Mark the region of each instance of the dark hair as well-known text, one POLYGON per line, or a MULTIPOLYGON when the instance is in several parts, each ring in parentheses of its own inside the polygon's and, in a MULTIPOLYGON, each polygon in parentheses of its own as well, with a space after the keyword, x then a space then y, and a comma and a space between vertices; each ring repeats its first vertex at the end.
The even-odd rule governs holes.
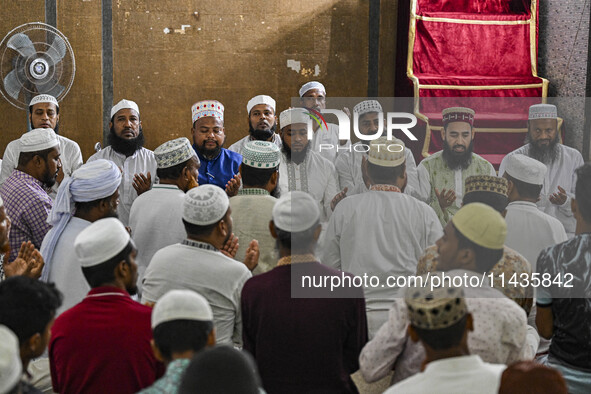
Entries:
POLYGON ((467 314, 457 322, 450 326, 442 329, 428 330, 430 329, 423 329, 413 326, 414 329, 421 340, 422 341, 431 348, 435 350, 444 350, 459 346, 460 344, 466 328, 467 314))
POLYGON ((132 242, 130 241, 124 249, 115 256, 108 260, 95 266, 89 267, 83 267, 82 270, 84 276, 92 289, 108 283, 114 282, 115 278, 114 270, 120 262, 124 260, 129 266, 130 264, 129 257, 134 249, 132 242))
POLYGON ((91 201, 85 202, 75 202, 75 207, 76 213, 87 213, 91 211, 93 209, 97 207, 103 202, 109 203, 110 201, 109 200, 114 196, 112 195, 107 197, 91 201))
POLYGON ((489 272, 499 261, 502 258, 504 250, 502 249, 489 249, 476 244, 464 236, 455 226, 452 221, 452 225, 455 231, 455 234, 458 240, 458 249, 472 249, 475 255, 475 262, 478 272, 489 272))
POLYGON ((535 199, 539 197, 543 185, 537 185, 529 183, 524 182, 520 180, 516 179, 507 173, 505 172, 507 179, 513 183, 517 190, 519 194, 522 198, 535 199))
POLYGON ((466 205, 470 203, 478 202, 483 203, 493 208, 501 214, 506 208, 508 204, 508 196, 498 193, 486 191, 475 191, 465 194, 462 201, 463 205, 466 205))
POLYGON ((290 250, 294 253, 307 250, 309 246, 314 240, 314 234, 319 222, 317 223, 307 230, 297 233, 293 233, 281 230, 275 226, 275 228, 277 235, 277 243, 282 247, 290 250))
POLYGON ((40 156, 43 160, 47 162, 48 156, 54 149, 55 151, 55 147, 54 147, 43 150, 34 152, 21 152, 19 156, 18 165, 21 166, 25 166, 36 156, 40 156))
POLYGON ((195 236, 209 236, 221 220, 226 220, 228 213, 227 211, 223 218, 212 224, 203 226, 193 224, 187 221, 183 218, 182 220, 187 234, 195 236))
POLYGON ((37 333, 43 333, 50 321, 54 318, 56 310, 62 305, 62 295, 53 283, 47 283, 24 276, 11 277, 0 283, 0 323, 11 329, 17 336, 21 345, 31 337, 37 333))
POLYGON ((575 197, 578 208, 584 221, 591 224, 591 162, 588 162, 576 170, 577 180, 575 190, 575 197))
POLYGON ((374 183, 379 184, 389 184, 395 181, 402 176, 406 168, 406 162, 400 165, 395 167, 388 167, 376 165, 368 161, 367 162, 367 167, 368 173, 374 183))
POLYGON ((191 159, 186 161, 167 168, 157 168, 157 175, 159 179, 168 179, 175 180, 181 177, 183 170, 188 164, 191 159))
POLYGON ((213 329, 213 322, 209 321, 181 320, 174 320, 161 323, 153 329, 153 336, 155 344, 163 356, 167 360, 172 360, 172 353, 183 352, 190 350, 197 352, 205 348, 209 335, 213 329))
POLYGON ((189 394, 193 393, 208 394, 228 393, 237 394, 259 394, 260 379, 256 368, 256 364, 249 353, 245 351, 240 351, 229 346, 222 345, 207 349, 197 354, 187 367, 179 387, 179 394, 189 394), (231 370, 231 379, 227 373, 231 370))
POLYGON ((257 168, 253 167, 243 164, 241 164, 240 168, 243 185, 247 186, 254 187, 264 188, 268 183, 274 173, 278 171, 278 167, 270 168, 257 168))

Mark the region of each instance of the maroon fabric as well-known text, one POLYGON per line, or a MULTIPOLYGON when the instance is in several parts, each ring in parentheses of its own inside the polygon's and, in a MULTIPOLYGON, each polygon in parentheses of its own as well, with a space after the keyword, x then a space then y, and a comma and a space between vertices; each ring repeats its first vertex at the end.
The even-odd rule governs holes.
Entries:
POLYGON ((54 392, 63 393, 90 393, 131 394, 149 386, 164 373, 164 366, 154 358, 150 344, 152 338, 151 325, 151 309, 132 300, 126 292, 115 287, 99 287, 91 290, 88 295, 82 302, 60 315, 54 323, 49 347, 50 367, 54 392))
POLYGON ((418 9, 422 12, 436 11, 455 12, 481 13, 483 14, 528 13, 530 5, 528 0, 418 0, 418 9))
MULTIPOLYGON (((336 275, 341 277, 341 272, 317 263, 299 263, 293 265, 279 266, 268 272, 249 279, 244 285, 241 296, 244 346, 255 358, 265 391, 270 394, 309 393, 358 393, 357 389, 350 376, 359 368, 358 359, 360 352, 367 340, 366 312, 362 288, 353 289, 358 298, 292 298, 291 286, 301 286, 302 275, 310 275, 317 278, 336 275)), ((326 297, 337 297, 327 287, 301 290, 312 296, 321 293, 326 297)))
POLYGON ((511 365, 503 372, 499 389, 499 394, 536 394, 541 393, 564 394, 568 392, 566 383, 560 372, 554 369, 532 361, 522 361, 511 365))

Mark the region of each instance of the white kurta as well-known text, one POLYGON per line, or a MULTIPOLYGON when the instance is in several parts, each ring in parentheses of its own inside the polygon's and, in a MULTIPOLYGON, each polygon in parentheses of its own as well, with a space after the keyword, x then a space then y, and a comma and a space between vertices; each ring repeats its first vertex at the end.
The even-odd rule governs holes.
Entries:
MULTIPOLYGON (((62 293, 64 298, 61 307, 56 311, 56 316, 69 309, 84 299, 90 290, 90 287, 85 278, 82 272, 80 263, 74 252, 74 241, 78 234, 92 223, 76 217, 72 217, 64 229, 56 244, 51 263, 51 269, 49 273, 48 282, 53 282, 62 293)), ((52 229, 48 234, 55 230, 52 229)))
MULTIPOLYGON (((65 178, 71 176, 72 172, 79 168, 84 163, 79 145, 74 141, 60 135, 57 135, 60 148, 60 157, 62 164, 62 169, 65 178)), ((3 157, 3 164, 0 173, 0 186, 9 177, 13 170, 17 167, 20 154, 20 142, 18 139, 10 142, 6 148, 3 157)), ((55 198, 59 185, 56 183, 53 188, 52 198, 55 198)))
POLYGON ((281 163, 279 167, 279 176, 278 187, 282 196, 293 190, 303 191, 309 193, 319 204, 321 215, 321 221, 328 221, 332 212, 330 205, 333 198, 339 192, 337 175, 333 163, 329 161, 315 152, 309 150, 304 161, 299 164, 288 161, 286 155, 282 153, 281 163))
POLYGON ((177 289, 188 289, 197 292, 207 300, 212 309, 217 343, 221 344, 242 346, 241 292, 244 283, 251 277, 251 273, 245 265, 229 258, 218 251, 201 249, 190 245, 176 244, 163 248, 155 254, 145 274, 142 298, 142 302, 155 302, 170 290, 177 289))
POLYGON ((136 191, 133 186, 133 179, 135 174, 143 173, 145 176, 149 171, 151 174, 151 181, 153 185, 156 176, 157 164, 153 152, 145 148, 141 148, 131 156, 127 157, 113 150, 111 146, 107 147, 96 153, 89 158, 87 163, 99 159, 105 159, 114 162, 122 172, 122 178, 119 190, 120 195, 119 197, 120 203, 117 211, 121 222, 126 226, 129 224, 129 218, 131 207, 134 201, 138 196, 136 191))
POLYGON ((562 224, 555 218, 541 211, 537 208, 535 203, 522 201, 516 201, 508 204, 505 218, 507 225, 507 233, 505 245, 515 250, 525 257, 531 264, 532 268, 532 272, 536 272, 536 261, 541 251, 547 247, 566 241, 567 237, 562 224))
MULTIPOLYGON (((351 151, 341 151, 337 157, 335 162, 335 166, 339 180, 339 187, 342 191, 346 186, 348 189, 347 196, 362 193, 368 190, 363 180, 361 167, 363 157, 368 157, 367 153, 362 151, 362 142, 357 142, 351 146, 351 151), (360 152, 355 151, 356 147, 360 152)), ((409 149, 405 149, 407 181, 407 185, 404 192, 407 194, 413 195, 418 187, 417 169, 414 157, 409 149)))
MULTIPOLYGON (((540 196, 540 200, 537 204, 538 208, 544 212, 556 218, 562 223, 569 238, 574 236, 576 223, 571 210, 571 200, 574 196, 576 183, 576 175, 575 170, 584 164, 582 156, 580 152, 565 145, 559 144, 559 154, 556 160, 550 164, 546 164, 548 170, 546 174, 540 196), (567 199, 565 203, 559 206, 550 202, 549 197, 553 194, 558 192, 558 186, 561 186, 567 193, 567 199)), ((499 168, 499 177, 505 173, 506 159, 510 155, 518 153, 529 155, 530 144, 527 144, 508 154, 502 161, 499 168)))
POLYGON ((142 194, 134 201, 130 212, 129 225, 132 231, 132 237, 138 249, 136 260, 138 267, 138 289, 141 290, 144 274, 154 254, 159 250, 167 246, 179 243, 187 236, 182 220, 182 210, 185 193, 175 185, 161 184, 154 184, 152 189, 142 194))
POLYGON ((324 264, 358 276, 373 275, 380 278, 380 285, 376 287, 366 287, 365 291, 370 339, 387 319, 389 309, 398 289, 393 286, 385 286, 388 276, 415 275, 418 259, 426 248, 436 242, 443 234, 442 227, 435 213, 429 206, 413 197, 401 193, 371 190, 365 193, 347 197, 338 204, 328 224, 324 241, 324 251, 320 261, 324 264))
POLYGON ((441 394, 467 393, 478 387, 478 394, 496 394, 500 385, 501 376, 507 365, 486 363, 477 355, 466 355, 466 356, 446 358, 433 361, 426 365, 425 370, 400 382, 386 390, 383 394, 395 394, 400 393, 411 394, 415 393, 420 394, 436 391, 441 394))
POLYGON ((337 154, 345 150, 350 144, 349 140, 342 146, 339 145, 339 129, 338 125, 331 123, 327 123, 328 129, 324 126, 324 124, 315 131, 311 142, 310 143, 310 149, 315 152, 319 153, 321 156, 334 163, 337 154), (328 145, 332 145, 332 147, 328 147, 328 145))
MULTIPOLYGON (((245 144, 249 142, 255 140, 249 135, 248 135, 231 145, 228 149, 237 153, 242 154, 242 150, 244 149, 245 144)), ((281 150, 282 147, 282 142, 280 136, 274 132, 272 142, 277 145, 281 150)))
MULTIPOLYGON (((243 262, 250 242, 255 238, 259 243, 259 247, 260 253, 259 262, 253 273, 257 274, 269 271, 277 265, 278 258, 275 247, 276 241, 271 235, 269 229, 269 223, 272 219, 272 211, 277 199, 267 194, 252 195, 246 194, 250 189, 243 189, 238 195, 230 198, 231 215, 233 222, 233 232, 239 239, 239 247, 235 257, 236 260, 243 262)), ((256 190, 264 192, 261 188, 256 190)))

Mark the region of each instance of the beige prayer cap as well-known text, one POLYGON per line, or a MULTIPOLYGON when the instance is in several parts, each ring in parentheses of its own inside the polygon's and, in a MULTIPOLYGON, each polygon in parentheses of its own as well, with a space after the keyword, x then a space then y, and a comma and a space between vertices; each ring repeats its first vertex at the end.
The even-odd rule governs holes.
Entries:
POLYGON ((21 379, 22 369, 22 364, 20 356, 20 352, 19 341, 17 337, 10 329, 3 325, 0 325, 0 393, 7 393, 11 391, 21 379))
POLYGON ((503 249, 507 231, 505 219, 495 209, 485 204, 476 202, 462 206, 451 220, 456 229, 464 236, 475 244, 488 249, 498 250, 503 249))
POLYGON ((360 116, 367 113, 375 112, 379 113, 383 112, 382 106, 381 105, 378 101, 374 100, 366 100, 359 103, 354 107, 353 112, 358 114, 360 116))
POLYGON ((184 163, 193 157, 195 157, 199 163, 199 159, 191 145, 190 141, 184 137, 165 142, 154 150, 154 154, 158 168, 169 168, 179 164, 184 163))
POLYGON ((433 288, 432 284, 427 280, 432 276, 440 275, 436 272, 427 275, 423 275, 421 279, 426 282, 425 286, 419 286, 420 282, 417 282, 417 286, 407 288, 405 295, 405 301, 408 311, 409 320, 411 325, 417 328, 427 330, 438 330, 447 328, 453 325, 462 319, 468 312, 464 297, 464 293, 461 288, 453 287, 449 281, 442 280, 442 286, 433 288))
POLYGON ((280 114, 279 121, 281 129, 282 129, 292 124, 302 123, 307 124, 310 117, 309 113, 306 109, 302 108, 292 108, 285 110, 280 114))
POLYGON ((493 193, 500 194, 504 196, 508 196, 508 181, 504 178, 495 176, 487 175, 474 175, 466 178, 465 182, 464 191, 464 196, 472 192, 488 192, 493 193))
POLYGON ((213 315, 212 310, 207 300, 201 295, 191 290, 183 289, 185 290, 173 290, 169 291, 158 300, 152 312, 151 321, 151 325, 153 329, 162 323, 177 320, 209 321, 213 322, 213 315))
POLYGON ((274 206, 272 212, 272 219, 276 228, 291 233, 296 233, 308 230, 317 224, 320 218, 320 211, 317 202, 307 193, 300 191, 291 191, 277 201, 274 206))
POLYGON ((22 135, 19 140, 20 144, 20 152, 37 152, 52 148, 58 146, 59 142, 55 133, 53 129, 49 128, 37 128, 39 129, 34 129, 22 135))
POLYGON ((183 219, 188 222, 200 226, 207 226, 219 222, 227 213, 229 205, 229 200, 225 191, 221 188, 217 186, 209 184, 205 184, 190 190, 185 194, 183 206, 183 219))
POLYGON ((512 154, 506 158, 507 162, 506 163, 505 171, 513 178, 529 184, 538 185, 543 185, 547 169, 546 165, 534 159, 522 154, 512 154))
POLYGON ((57 107, 59 107, 58 102, 54 96, 47 94, 41 94, 36 96, 30 101, 29 106, 32 106, 39 103, 51 103, 55 105, 57 107))
POLYGON ((130 235, 121 222, 116 218, 106 218, 95 221, 78 234, 74 242, 74 251, 82 267, 90 267, 98 265, 111 259, 124 250, 131 240, 130 235))
POLYGON ((557 106, 550 104, 536 104, 529 107, 528 120, 543 119, 557 119, 558 115, 557 114, 557 106))
POLYGON ((389 140, 385 137, 381 137, 371 141, 368 156, 368 161, 373 164, 384 167, 395 167, 399 166, 405 162, 405 147, 404 142, 396 138, 389 140))
POLYGON ((264 104, 270 106, 273 110, 274 113, 276 110, 276 102, 272 97, 265 95, 258 95, 249 100, 247 104, 247 112, 250 116, 250 113, 253 107, 260 104, 264 104))
POLYGON ((475 114, 475 111, 469 108, 463 107, 451 107, 443 110, 442 113, 442 118, 444 126, 452 122, 466 122, 473 126, 475 114))
POLYGON ((119 111, 123 109, 131 109, 136 111, 139 117, 140 112, 138 106, 134 101, 123 99, 111 108, 111 118, 119 111))

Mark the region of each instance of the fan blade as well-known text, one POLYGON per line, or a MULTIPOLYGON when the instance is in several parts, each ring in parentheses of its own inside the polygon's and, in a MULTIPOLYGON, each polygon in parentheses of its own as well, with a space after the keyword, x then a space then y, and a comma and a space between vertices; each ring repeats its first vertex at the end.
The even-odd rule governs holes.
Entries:
POLYGON ((12 70, 4 79, 4 87, 9 96, 13 97, 14 99, 18 99, 18 96, 22 87, 22 86, 17 77, 17 70, 12 70))
POLYGON ((32 42, 28 36, 22 33, 17 33, 8 40, 7 46, 12 49, 13 49, 23 56, 26 57, 30 56, 36 53, 36 50, 32 42))
POLYGON ((38 94, 48 94, 56 98, 57 99, 65 89, 65 87, 59 84, 55 79, 51 79, 51 80, 45 83, 41 84, 35 84, 37 89, 38 94))
POLYGON ((46 52, 50 60, 50 66, 57 64, 66 54, 67 48, 65 43, 63 39, 59 36, 55 36, 53 42, 46 52))

